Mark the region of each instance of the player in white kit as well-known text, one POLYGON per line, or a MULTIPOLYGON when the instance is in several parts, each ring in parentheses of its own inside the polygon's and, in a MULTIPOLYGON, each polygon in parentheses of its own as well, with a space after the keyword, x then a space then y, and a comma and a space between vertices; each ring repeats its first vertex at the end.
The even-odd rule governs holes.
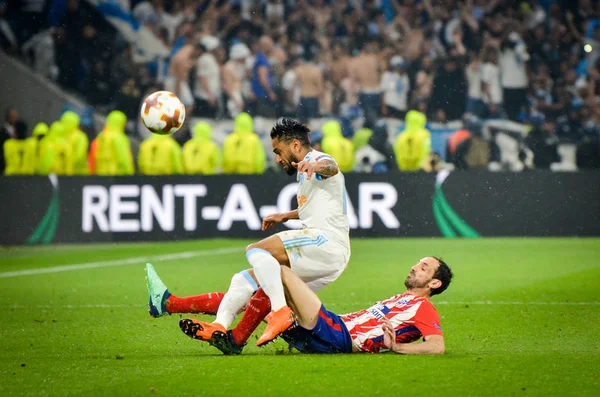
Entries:
MULTIPOLYGON (((346 213, 346 195, 344 178, 333 157, 311 148, 308 137, 310 130, 302 124, 292 119, 284 118, 278 121, 271 131, 272 144, 277 163, 290 175, 297 174, 298 187, 298 209, 287 213, 270 215, 263 220, 263 230, 267 230, 277 224, 293 219, 301 219, 304 229, 283 231, 246 247, 246 257, 252 268, 234 275, 229 288, 218 308, 216 320, 211 324, 194 319, 184 319, 179 323, 183 331, 194 338, 210 342, 225 352, 221 345, 229 327, 237 315, 248 303, 260 286, 270 300, 272 309, 267 327, 256 345, 261 346, 273 340, 284 331, 295 324, 297 318, 286 302, 281 276, 280 266, 287 266, 315 292, 336 280, 345 269, 350 258, 349 225, 346 213)), ((161 302, 153 304, 151 292, 151 309, 160 310, 161 302)))

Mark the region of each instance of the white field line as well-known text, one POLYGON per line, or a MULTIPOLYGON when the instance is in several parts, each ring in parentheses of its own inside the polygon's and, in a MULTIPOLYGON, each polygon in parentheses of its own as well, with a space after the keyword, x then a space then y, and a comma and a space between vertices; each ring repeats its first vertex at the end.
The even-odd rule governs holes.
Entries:
POLYGON ((242 248, 235 248, 226 248, 192 251, 188 251, 170 254, 137 257, 122 259, 82 263, 76 264, 56 266, 44 268, 38 268, 15 271, 3 272, 0 273, 0 279, 25 276, 56 273, 69 271, 89 269, 121 266, 137 264, 139 265, 148 262, 154 262, 169 261, 199 257, 222 255, 238 252, 242 252, 242 248))
MULTIPOLYGON (((600 301, 582 302, 536 302, 514 301, 476 301, 470 302, 456 301, 454 302, 448 301, 435 302, 436 305, 522 305, 545 306, 600 306, 600 301)), ((125 308, 137 308, 148 307, 148 304, 84 304, 82 305, 12 305, 6 306, 2 309, 102 309, 125 308)), ((367 306, 373 303, 362 303, 354 302, 350 305, 357 306, 367 306)), ((341 306, 341 304, 331 303, 326 303, 326 307, 333 306, 341 306)), ((349 305, 346 302, 344 306, 349 305)))

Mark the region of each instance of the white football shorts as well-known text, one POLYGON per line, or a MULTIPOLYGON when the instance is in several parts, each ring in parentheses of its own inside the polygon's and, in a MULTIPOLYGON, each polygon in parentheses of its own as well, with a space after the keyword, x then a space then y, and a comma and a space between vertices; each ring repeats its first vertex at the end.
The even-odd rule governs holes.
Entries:
POLYGON ((306 283, 312 291, 318 291, 336 280, 345 269, 350 258, 350 245, 341 241, 330 233, 316 228, 290 230, 277 233, 278 237, 282 240, 289 259, 292 271, 306 283))

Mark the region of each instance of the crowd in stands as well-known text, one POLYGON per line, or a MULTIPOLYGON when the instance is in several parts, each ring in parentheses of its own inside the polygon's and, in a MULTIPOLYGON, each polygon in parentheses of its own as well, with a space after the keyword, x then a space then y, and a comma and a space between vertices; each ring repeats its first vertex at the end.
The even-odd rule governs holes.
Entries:
MULTIPOLYGON (((235 118, 241 113, 268 118, 291 116, 305 121, 318 117, 330 117, 342 122, 342 136, 361 143, 361 136, 343 121, 359 118, 374 139, 382 118, 404 119, 412 109, 431 122, 445 123, 450 120, 466 120, 464 131, 448 145, 453 154, 464 137, 470 143, 480 136, 476 124, 488 119, 506 119, 527 124, 532 130, 527 143, 538 148, 539 167, 553 161, 557 141, 583 144, 599 142, 600 130, 600 2, 589 0, 338 0, 235 0, 227 1, 193 0, 109 1, 131 16, 133 21, 151 30, 158 42, 170 49, 167 56, 138 63, 135 43, 126 43, 109 26, 105 18, 84 1, 75 0, 24 1, 20 7, 0 1, 0 43, 6 51, 32 58, 31 40, 47 25, 50 29, 56 60, 45 74, 107 111, 119 109, 131 120, 137 120, 140 103, 146 93, 162 88, 175 92, 189 108, 190 114, 207 119, 235 118)), ((321 133, 337 137, 337 129, 329 127, 321 133)), ((488 141, 490 162, 497 155, 488 141)), ((149 136, 142 128, 136 134, 149 136)), ((353 147, 354 154, 364 147, 353 147)), ((391 161, 387 152, 384 163, 391 161)), ((327 136, 321 144, 327 147, 327 136)))

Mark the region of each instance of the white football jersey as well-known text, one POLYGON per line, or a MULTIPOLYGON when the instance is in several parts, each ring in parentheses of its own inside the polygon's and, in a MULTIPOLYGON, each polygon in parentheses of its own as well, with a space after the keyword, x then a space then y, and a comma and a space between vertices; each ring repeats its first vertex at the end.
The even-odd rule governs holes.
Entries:
MULTIPOLYGON (((306 173, 297 173, 297 180, 299 184, 297 195, 299 217, 305 228, 316 228, 331 232, 341 242, 349 245, 349 224, 347 214, 347 204, 345 182, 343 174, 339 170, 337 174, 331 177, 325 177, 315 174, 310 179, 306 179, 306 173)), ((303 159, 313 163, 325 158, 335 161, 332 157, 324 153, 312 149, 303 159)))

